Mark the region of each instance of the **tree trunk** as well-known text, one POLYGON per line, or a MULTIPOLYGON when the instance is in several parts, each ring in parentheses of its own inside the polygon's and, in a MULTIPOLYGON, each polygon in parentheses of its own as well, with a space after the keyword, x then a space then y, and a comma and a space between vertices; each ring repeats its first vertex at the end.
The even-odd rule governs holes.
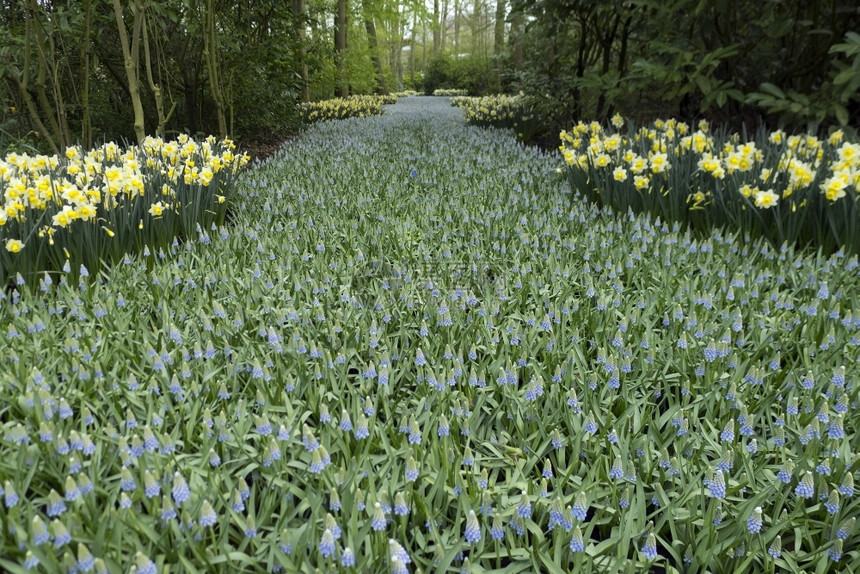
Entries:
POLYGON ((371 59, 375 67, 377 84, 376 91, 377 94, 387 94, 388 90, 386 86, 384 72, 382 62, 379 54, 378 43, 375 24, 372 17, 365 16, 365 27, 368 37, 371 59))
POLYGON ((416 22, 417 15, 413 12, 410 39, 410 54, 409 58, 410 76, 410 86, 412 90, 415 90, 415 52, 416 46, 415 42, 416 22))
POLYGON ((454 22, 454 53, 455 57, 459 56, 460 52, 459 39, 460 31, 461 9, 461 4, 462 0, 454 0, 455 15, 454 22))
POLYGON ((155 81, 152 72, 149 39, 145 13, 146 7, 143 0, 135 0, 135 10, 137 15, 138 13, 143 21, 142 25, 144 52, 144 61, 148 84, 155 100, 158 122, 156 130, 156 135, 160 137, 164 137, 166 128, 166 124, 175 109, 175 102, 172 106, 169 112, 165 114, 162 94, 160 86, 155 81))
POLYGON ((392 40, 390 44, 389 59, 396 89, 400 89, 403 83, 403 71, 402 58, 403 38, 405 31, 405 24, 403 14, 398 10, 396 19, 392 22, 391 33, 392 40))
POLYGON ((347 30, 348 26, 347 13, 347 0, 337 0, 335 19, 335 32, 334 37, 335 59, 336 72, 335 93, 335 97, 346 97, 349 93, 345 58, 347 45, 347 30))
POLYGON ((397 48, 395 74, 397 90, 401 90, 403 85, 404 70, 402 58, 402 49, 404 45, 404 38, 406 27, 405 12, 399 12, 397 23, 397 27, 396 44, 397 48))
POLYGON ((33 37, 35 33, 32 22, 32 17, 26 10, 24 15, 25 23, 25 28, 24 59, 22 70, 19 76, 11 71, 11 67, 6 69, 6 73, 10 75, 18 86, 19 92, 29 113, 31 120, 41 135, 45 138, 53 152, 57 154, 60 152, 56 141, 42 120, 37 105, 29 91, 29 82, 30 64, 32 49, 33 37))
POLYGON ((514 70, 518 70, 522 69, 523 61, 523 35, 524 21, 522 11, 518 9, 513 15, 511 29, 511 40, 513 44, 512 65, 514 70))
POLYGON ((82 70, 82 83, 80 100, 82 110, 81 143, 88 149, 92 147, 92 129, 89 106, 90 51, 91 43, 90 39, 93 13, 91 0, 84 1, 85 19, 85 26, 84 35, 80 44, 80 55, 82 70))
POLYGON ((141 143, 145 137, 144 113, 140 95, 139 82, 137 70, 139 47, 139 39, 142 22, 141 15, 136 12, 133 23, 132 42, 130 47, 128 35, 125 25, 120 0, 112 0, 123 54, 125 70, 132 102, 134 117, 134 129, 137 142, 141 143))
POLYGON ((506 9, 505 0, 497 0, 494 27, 494 54, 496 57, 500 57, 504 49, 505 15, 506 9))
POLYGON ((471 39, 471 56, 477 56, 480 51, 480 43, 481 33, 480 29, 481 9, 481 0, 473 0, 473 12, 470 19, 471 39))
MULTIPOLYGON (((576 78, 582 78, 585 72, 587 63, 586 54, 590 39, 588 38, 589 22, 591 11, 590 9, 584 13, 579 13, 577 19, 579 24, 580 32, 578 41, 579 43, 577 52, 576 67, 576 78)), ((573 102, 573 117, 580 117, 583 111, 582 103, 580 99, 580 88, 575 84, 570 91, 570 95, 573 102)))
POLYGON ((182 77, 185 103, 184 104, 188 132, 194 134, 200 131, 200 124, 198 120, 198 74, 196 69, 191 66, 184 66, 182 70, 182 77))
POLYGON ((56 58, 53 41, 39 18, 39 8, 33 0, 26 5, 25 15, 28 31, 29 40, 34 43, 38 51, 38 72, 34 82, 37 99, 43 115, 47 119, 50 132, 45 132, 46 136, 50 135, 58 147, 65 147, 69 142, 69 134, 65 118, 65 112, 58 74, 56 58), (49 73, 51 77, 51 85, 54 96, 54 102, 49 98, 46 89, 49 73))
POLYGON ((442 5, 442 9, 440 25, 440 51, 444 53, 446 47, 447 29, 447 17, 449 10, 449 0, 444 0, 442 5))
POLYGON ((388 94, 384 72, 383 64, 380 56, 378 38, 375 22, 375 18, 374 14, 379 10, 371 4, 372 0, 362 0, 361 10, 365 28, 368 38, 370 57, 375 70, 376 80, 375 94, 388 94))
POLYGON ((438 55, 440 47, 440 7, 439 0, 434 0, 433 9, 433 54, 435 58, 438 55))
POLYGON ((306 40, 305 9, 305 0, 293 0, 293 12, 296 22, 298 37, 298 53, 300 64, 301 92, 301 102, 310 102, 309 85, 309 78, 306 53, 306 40))
POLYGON ((44 39, 40 39, 37 35, 37 43, 40 48, 40 56, 38 62, 38 73, 34 83, 39 104, 47 117, 53 136, 57 142, 58 146, 65 147, 67 142, 58 119, 59 110, 54 108, 47 94, 46 87, 48 70, 47 69, 47 54, 43 43, 44 39))
MULTIPOLYGON (((51 85, 54 105, 56 109, 56 125, 58 140, 64 148, 71 145, 72 140, 67 117, 63 87, 64 82, 61 77, 60 68, 63 62, 58 55, 53 35, 46 31, 41 48, 41 53, 46 69, 51 75, 51 85)), ((70 83, 74 84, 74 78, 69 78, 70 83)), ((43 94, 47 102, 47 94, 43 94)))
POLYGON ((213 0, 206 0, 206 27, 204 31, 204 57, 207 67, 211 92, 215 103, 219 134, 222 139, 227 137, 228 133, 225 110, 226 106, 220 81, 219 73, 217 39, 215 31, 215 13, 213 0))
MULTIPOLYGON (((614 43, 621 17, 617 12, 614 17, 612 26, 604 35, 600 37, 602 52, 602 62, 601 73, 604 77, 609 73, 611 64, 611 58, 612 48, 614 43)), ((606 102, 606 98, 605 93, 601 92, 598 99, 595 115, 598 119, 602 119, 606 102)))

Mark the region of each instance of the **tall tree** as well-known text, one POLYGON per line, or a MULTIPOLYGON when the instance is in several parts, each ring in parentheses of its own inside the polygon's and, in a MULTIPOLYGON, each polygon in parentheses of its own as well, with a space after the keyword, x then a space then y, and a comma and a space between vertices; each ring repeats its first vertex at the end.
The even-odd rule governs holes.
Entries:
POLYGON ((446 48, 446 41, 448 29, 449 0, 443 0, 441 16, 440 21, 440 49, 443 53, 446 48))
POLYGON ((307 59, 307 52, 306 13, 305 0, 293 0, 293 15, 298 39, 297 52, 299 63, 299 70, 301 82, 300 93, 301 102, 310 102, 309 81, 309 77, 307 59))
POLYGON ((92 146, 92 125, 90 115, 90 105, 89 101, 90 87, 91 59, 91 36, 93 17, 93 4, 92 0, 84 0, 83 4, 84 16, 85 21, 83 35, 81 39, 79 56, 81 63, 81 84, 80 99, 82 116, 81 123, 81 133, 80 137, 81 144, 89 148, 92 146))
MULTIPOLYGON (((170 110, 165 113, 164 104, 164 95, 160 84, 155 81, 155 77, 152 71, 152 61, 150 36, 147 23, 147 3, 143 0, 135 0, 135 12, 142 14, 142 26, 144 53, 144 61, 148 85, 152 93, 156 108, 157 118, 157 123, 156 134, 160 137, 164 136, 166 132, 166 125, 175 110, 176 102, 172 102, 170 110)), ((155 41, 156 58, 159 59, 160 45, 155 41)))
POLYGON ((404 46, 404 38, 407 20, 405 16, 405 7, 399 2, 391 2, 388 12, 391 27, 390 35, 391 39, 389 60, 397 88, 398 90, 403 84, 403 73, 402 50, 404 46))
POLYGON ((515 71, 521 70, 523 65, 523 46, 524 26, 523 7, 512 5, 510 41, 513 45, 512 56, 512 66, 515 71))
POLYGON ((134 116, 134 131, 138 144, 145 139, 145 123, 144 112, 140 94, 140 83, 138 71, 140 37, 143 20, 143 14, 132 5, 133 16, 131 41, 130 43, 122 6, 120 0, 113 0, 113 7, 116 19, 122 51, 125 71, 128 84, 128 91, 131 98, 134 116))
POLYGON ((440 34, 441 30, 440 11, 440 5, 439 0, 434 0, 433 9, 433 22, 432 26, 433 36, 433 53, 434 57, 438 56, 440 48, 440 34))
POLYGON ((504 51, 504 47, 506 4, 505 0, 497 0, 494 25, 494 54, 496 57, 500 57, 504 51))
POLYGON ((376 73, 376 94, 387 94, 388 90, 386 84, 382 62, 379 52, 379 46, 375 23, 375 10, 371 0, 362 0, 362 12, 365 28, 368 38, 371 59, 376 73))
POLYGON ((481 0, 473 0, 472 7, 472 12, 469 18, 469 28, 471 35, 470 55, 477 56, 480 50, 481 32, 481 10, 482 4, 481 0))
POLYGON ((462 11, 462 0, 454 0, 454 55, 459 57, 460 51, 460 30, 462 11))
POLYGON ((226 117, 226 104, 222 83, 219 57, 218 36, 216 32, 216 14, 214 0, 206 0, 205 14, 204 45, 204 58, 206 62, 210 91, 215 104, 219 135, 223 138, 227 137, 228 133, 226 117))
MULTIPOLYGON (((49 130, 44 121, 38 105, 30 92, 31 66, 34 49, 39 31, 34 21, 36 15, 33 11, 35 2, 28 2, 23 11, 23 22, 22 63, 20 72, 16 73, 14 67, 8 65, 4 67, 5 74, 11 77, 18 89, 19 94, 27 109, 31 120, 33 124, 44 138, 54 153, 58 153, 61 143, 57 140, 62 136, 55 130, 49 130)), ((46 70, 40 62, 37 83, 43 87, 46 70)), ((44 111, 50 119, 53 115, 53 107, 44 111)))
POLYGON ((346 97, 349 93, 348 80, 346 66, 347 34, 348 24, 348 4, 347 0, 337 0, 336 9, 334 39, 336 77, 335 82, 335 95, 338 97, 346 97))
POLYGON ((410 44, 409 59, 410 85, 411 89, 415 90, 415 58, 416 44, 415 40, 417 21, 417 13, 413 10, 410 33, 409 46, 410 44))

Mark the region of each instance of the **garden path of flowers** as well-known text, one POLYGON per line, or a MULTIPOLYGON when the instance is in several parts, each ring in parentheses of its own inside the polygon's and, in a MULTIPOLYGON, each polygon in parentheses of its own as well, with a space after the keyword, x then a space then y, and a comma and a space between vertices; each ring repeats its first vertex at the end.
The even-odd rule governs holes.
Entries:
POLYGON ((384 116, 317 123, 270 158, 247 171, 225 227, 161 252, 130 257, 102 277, 13 292, 0 301, 0 425, 0 570, 53 572, 272 571, 299 572, 535 572, 680 570, 692 572, 859 571, 857 417, 860 272, 856 255, 816 258, 720 234, 699 240, 651 220, 599 211, 568 190, 558 156, 520 145, 509 131, 468 127, 446 98, 410 98, 388 107, 384 116))

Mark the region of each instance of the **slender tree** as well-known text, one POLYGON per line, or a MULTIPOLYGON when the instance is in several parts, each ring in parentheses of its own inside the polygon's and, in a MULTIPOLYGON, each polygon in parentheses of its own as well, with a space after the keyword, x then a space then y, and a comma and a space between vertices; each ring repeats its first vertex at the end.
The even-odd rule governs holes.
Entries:
POLYGON ((349 92, 346 65, 347 36, 348 22, 348 4, 347 0, 337 0, 336 8, 335 21, 334 41, 336 76, 335 87, 335 95, 338 97, 346 97, 349 92))
POLYGON ((410 83, 411 89, 415 90, 416 81, 415 74, 415 58, 416 44, 415 40, 417 21, 417 13, 413 10, 409 43, 410 46, 409 61, 410 83))
POLYGON ((441 30, 440 9, 440 5, 439 0, 434 0, 433 9, 433 21, 432 25, 433 37, 433 53, 434 57, 438 56, 440 48, 441 38, 440 34, 441 30))
POLYGON ((505 26, 506 4, 505 0, 496 0, 496 6, 494 28, 494 54, 496 57, 500 57, 504 51, 505 39, 505 26))
POLYGON ((309 79, 307 59, 307 50, 306 46, 307 42, 306 25, 305 21, 306 17, 305 0, 293 0, 293 15, 297 32, 297 36, 298 44, 297 49, 299 64, 299 70, 301 82, 300 93, 301 102, 310 102, 309 79))
POLYGON ((135 0, 135 12, 142 14, 142 26, 144 53, 144 61, 147 80, 149 87, 152 92, 155 103, 158 121, 157 122, 156 134, 160 137, 164 137, 166 130, 166 125, 173 113, 176 107, 176 102, 172 102, 170 110, 165 114, 163 93, 160 84, 156 82, 152 70, 152 60, 150 42, 150 37, 147 24, 147 12, 148 3, 143 0, 135 0))
POLYGON ((145 129, 144 112, 140 94, 140 84, 138 70, 140 36, 143 20, 143 14, 133 8, 132 34, 130 43, 120 0, 113 0, 113 4, 122 50, 125 71, 128 84, 128 91, 131 98, 134 116, 134 131, 138 144, 145 139, 145 129))
POLYGON ((370 56, 372 62, 376 73, 376 94, 387 94, 388 92, 381 58, 379 54, 379 45, 375 22, 375 10, 371 0, 362 0, 362 14, 369 44, 370 56))
POLYGON ((84 0, 83 6, 85 22, 83 35, 81 39, 79 57, 81 61, 81 88, 80 97, 82 118, 81 119, 81 144, 89 148, 92 146, 92 125, 90 115, 90 105, 89 100, 91 64, 91 36, 93 17, 93 4, 92 0, 84 0))
MULTIPOLYGON (((49 130, 46 126, 39 111, 39 107, 30 92, 30 82, 31 66, 34 45, 37 41, 36 37, 38 33, 37 27, 34 22, 35 14, 31 9, 35 8, 34 2, 29 2, 24 10, 24 22, 23 63, 20 73, 16 73, 11 67, 6 67, 5 73, 11 76, 18 89, 19 94, 27 109, 32 122, 54 153, 58 153, 61 142, 57 142, 60 135, 57 130, 49 130)), ((44 76, 46 72, 44 68, 40 63, 37 84, 44 84, 44 76)), ((49 118, 53 118, 53 110, 50 106, 46 111, 49 118)))
POLYGON ((460 51, 460 31, 462 12, 462 0, 454 0, 454 55, 459 57, 460 51))
POLYGON ((214 0, 206 0, 205 13, 205 27, 203 35, 204 45, 203 55, 207 66, 209 85, 212 97, 215 103, 219 134, 223 138, 228 135, 228 131, 225 111, 226 105, 223 88, 220 81, 218 37, 216 33, 216 16, 214 0))
POLYGON ((512 3, 510 41, 512 45, 512 66, 515 71, 521 70, 523 65, 523 48, 524 26, 523 8, 512 3))
POLYGON ((440 49, 443 53, 446 49, 448 30, 449 0, 443 0, 442 9, 440 20, 440 49))

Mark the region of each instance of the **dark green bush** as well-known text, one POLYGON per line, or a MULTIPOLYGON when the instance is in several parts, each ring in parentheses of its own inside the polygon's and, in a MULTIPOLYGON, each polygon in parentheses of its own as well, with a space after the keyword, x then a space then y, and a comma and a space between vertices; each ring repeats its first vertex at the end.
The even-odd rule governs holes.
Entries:
POLYGON ((499 76, 490 59, 466 55, 456 57, 446 54, 442 54, 430 61, 424 75, 424 94, 431 95, 437 88, 450 89, 464 89, 472 96, 481 96, 499 92, 500 88, 499 76))

